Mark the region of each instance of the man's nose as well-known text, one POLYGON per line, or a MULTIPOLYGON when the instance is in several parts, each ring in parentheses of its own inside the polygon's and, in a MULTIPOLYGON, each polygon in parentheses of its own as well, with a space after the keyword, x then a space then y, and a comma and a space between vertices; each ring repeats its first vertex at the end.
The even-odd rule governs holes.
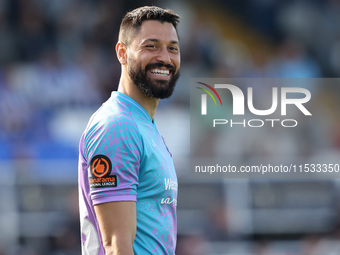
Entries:
POLYGON ((171 64, 171 58, 169 53, 167 47, 162 47, 160 50, 158 55, 157 56, 157 61, 162 62, 164 64, 171 64))

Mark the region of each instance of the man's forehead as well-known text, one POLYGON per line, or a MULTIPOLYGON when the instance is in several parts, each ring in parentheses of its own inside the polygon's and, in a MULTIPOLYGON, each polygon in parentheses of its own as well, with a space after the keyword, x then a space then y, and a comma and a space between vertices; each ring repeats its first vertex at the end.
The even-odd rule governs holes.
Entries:
POLYGON ((176 30, 172 24, 173 23, 166 22, 162 22, 154 20, 146 20, 148 21, 143 21, 141 28, 136 37, 141 41, 152 39, 165 40, 170 42, 171 41, 177 41, 178 43, 178 38, 176 30))

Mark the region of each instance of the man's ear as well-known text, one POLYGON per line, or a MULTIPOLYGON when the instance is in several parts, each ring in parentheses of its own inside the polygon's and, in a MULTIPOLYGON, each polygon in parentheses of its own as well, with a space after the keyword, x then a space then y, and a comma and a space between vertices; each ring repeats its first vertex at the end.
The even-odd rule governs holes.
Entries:
POLYGON ((125 65, 127 62, 127 49, 125 44, 119 41, 116 45, 116 54, 119 61, 122 65, 125 65))

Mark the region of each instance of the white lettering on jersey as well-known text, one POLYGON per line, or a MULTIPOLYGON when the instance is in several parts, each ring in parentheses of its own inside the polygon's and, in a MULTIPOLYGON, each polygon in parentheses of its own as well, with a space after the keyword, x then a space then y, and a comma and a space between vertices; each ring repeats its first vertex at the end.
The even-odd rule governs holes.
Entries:
POLYGON ((165 186, 165 190, 177 190, 178 185, 177 181, 174 181, 169 178, 168 179, 164 179, 165 186))
POLYGON ((173 205, 177 206, 177 199, 173 198, 171 201, 171 198, 167 197, 169 198, 162 198, 161 203, 162 204, 175 204, 173 205))

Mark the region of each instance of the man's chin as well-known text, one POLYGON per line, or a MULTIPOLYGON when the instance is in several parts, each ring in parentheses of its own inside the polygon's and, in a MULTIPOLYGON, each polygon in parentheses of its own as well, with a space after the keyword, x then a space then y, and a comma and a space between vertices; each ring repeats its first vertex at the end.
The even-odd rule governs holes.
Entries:
POLYGON ((156 91, 156 92, 154 91, 155 98, 161 99, 165 99, 171 97, 172 93, 173 95, 174 88, 166 88, 168 89, 160 90, 156 91))
POLYGON ((170 84, 169 81, 159 80, 158 80, 153 83, 153 87, 154 87, 165 90, 168 88, 169 88, 170 84))

